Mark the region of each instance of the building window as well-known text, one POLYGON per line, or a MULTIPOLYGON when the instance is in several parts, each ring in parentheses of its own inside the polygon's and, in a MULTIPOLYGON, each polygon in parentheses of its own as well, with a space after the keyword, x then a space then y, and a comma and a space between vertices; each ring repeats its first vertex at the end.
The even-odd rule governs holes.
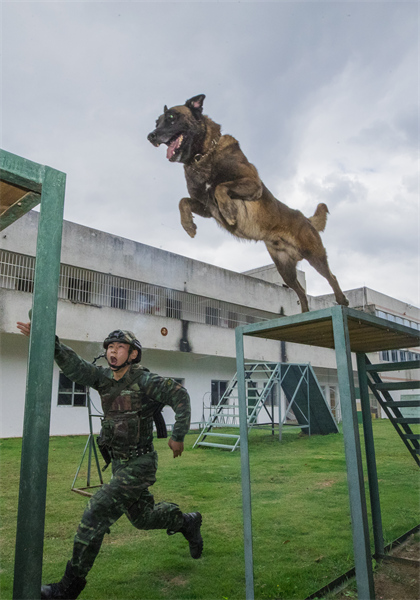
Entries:
POLYGON ((239 324, 238 319, 238 315, 237 313, 233 311, 229 311, 228 314, 228 328, 232 328, 232 329, 236 328, 239 324))
POLYGON ((213 406, 218 405, 223 395, 226 391, 229 381, 211 380, 211 405, 213 406))
POLYGON ((166 299, 166 315, 168 318, 181 319, 181 314, 182 304, 180 300, 176 300, 168 297, 166 299))
POLYGON ((60 372, 59 376, 58 405, 61 406, 68 406, 87 407, 87 390, 86 386, 73 382, 62 373, 60 372))
POLYGON ((16 290, 25 292, 29 292, 32 293, 33 291, 34 285, 34 281, 29 277, 31 276, 21 276, 16 278, 16 290))
POLYGON ((382 318, 395 322, 399 324, 403 324, 410 327, 417 329, 420 329, 420 323, 398 316, 380 310, 376 310, 376 315, 382 318))
POLYGON ((111 308, 126 309, 127 305, 127 290, 123 288, 115 287, 111 287, 111 308))
POLYGON ((155 296, 149 293, 140 293, 138 297, 139 305, 139 312, 143 314, 155 314, 156 303, 155 296))
POLYGON ((86 303, 90 303, 91 291, 91 282, 76 278, 69 278, 68 283, 68 299, 74 302, 86 303))
POLYGON ((210 325, 219 326, 220 322, 220 309, 207 306, 206 308, 205 319, 206 324, 210 325))
POLYGON ((420 354, 406 350, 394 350, 390 351, 380 351, 380 357, 383 361, 400 362, 408 361, 419 360, 420 354))

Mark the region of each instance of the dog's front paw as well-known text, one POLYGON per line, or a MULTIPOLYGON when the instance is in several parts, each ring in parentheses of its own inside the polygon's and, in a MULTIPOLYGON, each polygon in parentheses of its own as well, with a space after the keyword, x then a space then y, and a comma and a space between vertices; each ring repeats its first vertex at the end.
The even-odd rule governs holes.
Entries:
POLYGON ((235 217, 225 216, 225 220, 227 221, 228 225, 232 226, 232 227, 236 225, 237 221, 237 219, 235 217))
POLYGON ((192 221, 190 223, 186 223, 182 222, 181 223, 184 229, 188 234, 191 238, 194 238, 196 234, 197 228, 196 224, 192 221))

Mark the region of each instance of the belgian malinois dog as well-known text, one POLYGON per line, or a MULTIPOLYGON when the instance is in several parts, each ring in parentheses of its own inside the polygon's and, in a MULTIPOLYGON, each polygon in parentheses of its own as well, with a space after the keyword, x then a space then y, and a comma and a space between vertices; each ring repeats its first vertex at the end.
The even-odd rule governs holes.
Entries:
POLYGON ((337 303, 347 307, 348 301, 341 290, 336 278, 330 271, 325 250, 318 232, 323 231, 326 224, 328 209, 324 203, 319 204, 313 216, 308 218, 299 211, 290 208, 275 198, 262 182, 254 165, 249 162, 241 150, 238 141, 230 135, 221 135, 221 127, 202 113, 205 95, 201 94, 186 101, 185 105, 175 106, 169 109, 165 105, 163 114, 157 119, 155 130, 148 135, 148 140, 156 147, 163 143, 167 145, 167 157, 169 161, 183 163, 189 197, 182 198, 179 205, 182 226, 191 237, 195 237, 197 228, 193 220, 193 214, 208 218, 213 217, 221 227, 240 238, 264 242, 270 255, 286 285, 295 291, 300 301, 302 312, 309 310, 307 297, 297 278, 296 264, 304 258, 328 281, 334 292, 337 303))

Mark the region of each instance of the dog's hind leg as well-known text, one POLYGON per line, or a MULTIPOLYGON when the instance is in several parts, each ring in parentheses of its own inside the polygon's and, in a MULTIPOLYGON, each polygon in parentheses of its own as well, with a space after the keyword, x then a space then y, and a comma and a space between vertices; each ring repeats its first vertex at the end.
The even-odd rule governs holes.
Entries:
POLYGON ((196 234, 197 227, 193 220, 193 213, 203 217, 208 218, 212 217, 212 214, 201 203, 190 198, 182 198, 179 203, 179 207, 181 220, 181 224, 190 237, 194 238, 196 234))
POLYGON ((342 291, 336 278, 331 272, 329 267, 326 253, 325 252, 320 256, 311 256, 305 257, 308 261, 328 282, 332 288, 334 292, 335 297, 338 304, 344 306, 348 306, 349 302, 348 300, 342 291))
POLYGON ((297 271, 296 267, 298 260, 292 257, 284 247, 280 249, 273 247, 273 245, 266 243, 267 249, 279 273, 287 286, 294 290, 298 297, 301 305, 301 312, 309 312, 309 307, 307 297, 304 289, 299 282, 297 278, 297 271))

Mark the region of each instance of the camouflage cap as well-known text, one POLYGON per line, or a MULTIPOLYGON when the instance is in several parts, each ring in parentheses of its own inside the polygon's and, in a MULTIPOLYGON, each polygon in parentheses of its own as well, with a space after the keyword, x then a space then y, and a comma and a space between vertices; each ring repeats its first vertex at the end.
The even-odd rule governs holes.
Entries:
POLYGON ((113 330, 105 339, 103 343, 103 348, 107 349, 110 343, 114 342, 125 343, 129 345, 134 349, 138 350, 138 356, 131 362, 140 362, 141 359, 142 347, 139 341, 133 332, 126 330, 113 330))

